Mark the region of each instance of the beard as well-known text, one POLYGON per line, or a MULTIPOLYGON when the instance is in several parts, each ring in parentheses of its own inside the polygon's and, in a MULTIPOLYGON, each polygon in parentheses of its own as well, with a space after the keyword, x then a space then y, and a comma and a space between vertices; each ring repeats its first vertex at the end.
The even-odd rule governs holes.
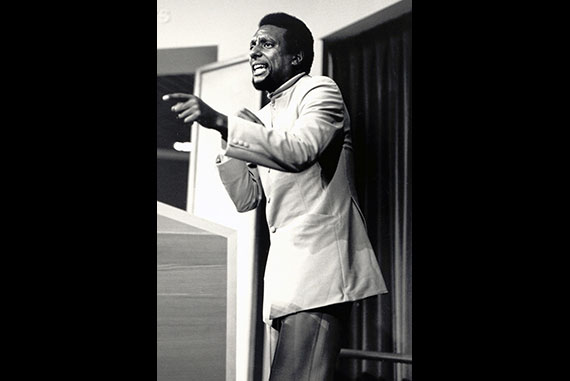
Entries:
POLYGON ((269 75, 262 80, 256 83, 254 78, 252 78, 252 83, 255 89, 261 91, 274 92, 280 85, 269 75))

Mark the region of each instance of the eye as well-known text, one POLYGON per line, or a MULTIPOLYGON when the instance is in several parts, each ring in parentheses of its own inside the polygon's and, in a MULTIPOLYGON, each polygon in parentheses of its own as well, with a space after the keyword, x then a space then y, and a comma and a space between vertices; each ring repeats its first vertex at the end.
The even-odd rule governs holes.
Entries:
POLYGON ((271 48, 275 45, 271 42, 265 42, 264 44, 263 42, 263 47, 266 48, 271 48))

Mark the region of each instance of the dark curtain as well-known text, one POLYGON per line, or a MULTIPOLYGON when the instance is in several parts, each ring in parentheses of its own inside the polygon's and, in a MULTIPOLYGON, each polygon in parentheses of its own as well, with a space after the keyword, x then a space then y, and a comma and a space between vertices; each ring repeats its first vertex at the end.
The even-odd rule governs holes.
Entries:
MULTIPOLYGON (((325 73, 336 81, 344 96, 352 121, 357 190, 359 200, 367 221, 369 236, 375 250, 390 293, 362 301, 354 305, 350 323, 350 334, 346 339, 345 348, 408 354, 412 354, 412 16, 411 12, 396 19, 383 24, 354 37, 339 41, 325 41, 325 73)), ((345 380, 411 380, 411 365, 380 361, 341 358, 339 362, 339 378, 345 380)))

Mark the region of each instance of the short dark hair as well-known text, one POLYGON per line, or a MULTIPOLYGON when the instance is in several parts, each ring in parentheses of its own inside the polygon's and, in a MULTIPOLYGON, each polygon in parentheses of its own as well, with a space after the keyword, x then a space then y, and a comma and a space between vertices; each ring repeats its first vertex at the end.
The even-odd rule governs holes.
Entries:
POLYGON ((311 68, 314 57, 313 44, 313 37, 311 32, 305 24, 305 23, 295 17, 285 13, 279 12, 266 15, 260 21, 258 27, 265 25, 272 25, 286 29, 285 38, 287 42, 287 53, 295 53, 299 51, 303 51, 303 59, 299 67, 299 72, 303 71, 309 73, 311 68))

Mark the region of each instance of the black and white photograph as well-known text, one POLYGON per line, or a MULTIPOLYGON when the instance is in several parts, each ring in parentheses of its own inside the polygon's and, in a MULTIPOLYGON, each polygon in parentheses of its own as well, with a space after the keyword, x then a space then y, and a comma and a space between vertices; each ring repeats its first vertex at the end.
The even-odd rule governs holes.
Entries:
POLYGON ((8 22, 6 72, 10 102, 4 109, 17 114, 16 123, 6 123, 5 207, 7 224, 5 249, 7 340, 8 378, 37 379, 277 381, 281 380, 406 381, 419 380, 555 380, 565 373, 554 370, 564 325, 558 326, 562 277, 564 250, 550 250, 553 221, 534 214, 561 210, 540 193, 557 193, 565 172, 551 170, 555 155, 563 154, 551 132, 564 124, 551 122, 557 111, 554 92, 545 91, 549 85, 561 86, 556 69, 564 60, 552 59, 561 13, 545 6, 472 2, 416 2, 416 108, 412 111, 412 0, 156 0, 156 25, 150 4, 25 4, 5 8, 8 22))
POLYGON ((328 0, 211 1, 157 0, 156 175, 157 212, 156 305, 156 381, 412 381, 412 0, 328 0))

